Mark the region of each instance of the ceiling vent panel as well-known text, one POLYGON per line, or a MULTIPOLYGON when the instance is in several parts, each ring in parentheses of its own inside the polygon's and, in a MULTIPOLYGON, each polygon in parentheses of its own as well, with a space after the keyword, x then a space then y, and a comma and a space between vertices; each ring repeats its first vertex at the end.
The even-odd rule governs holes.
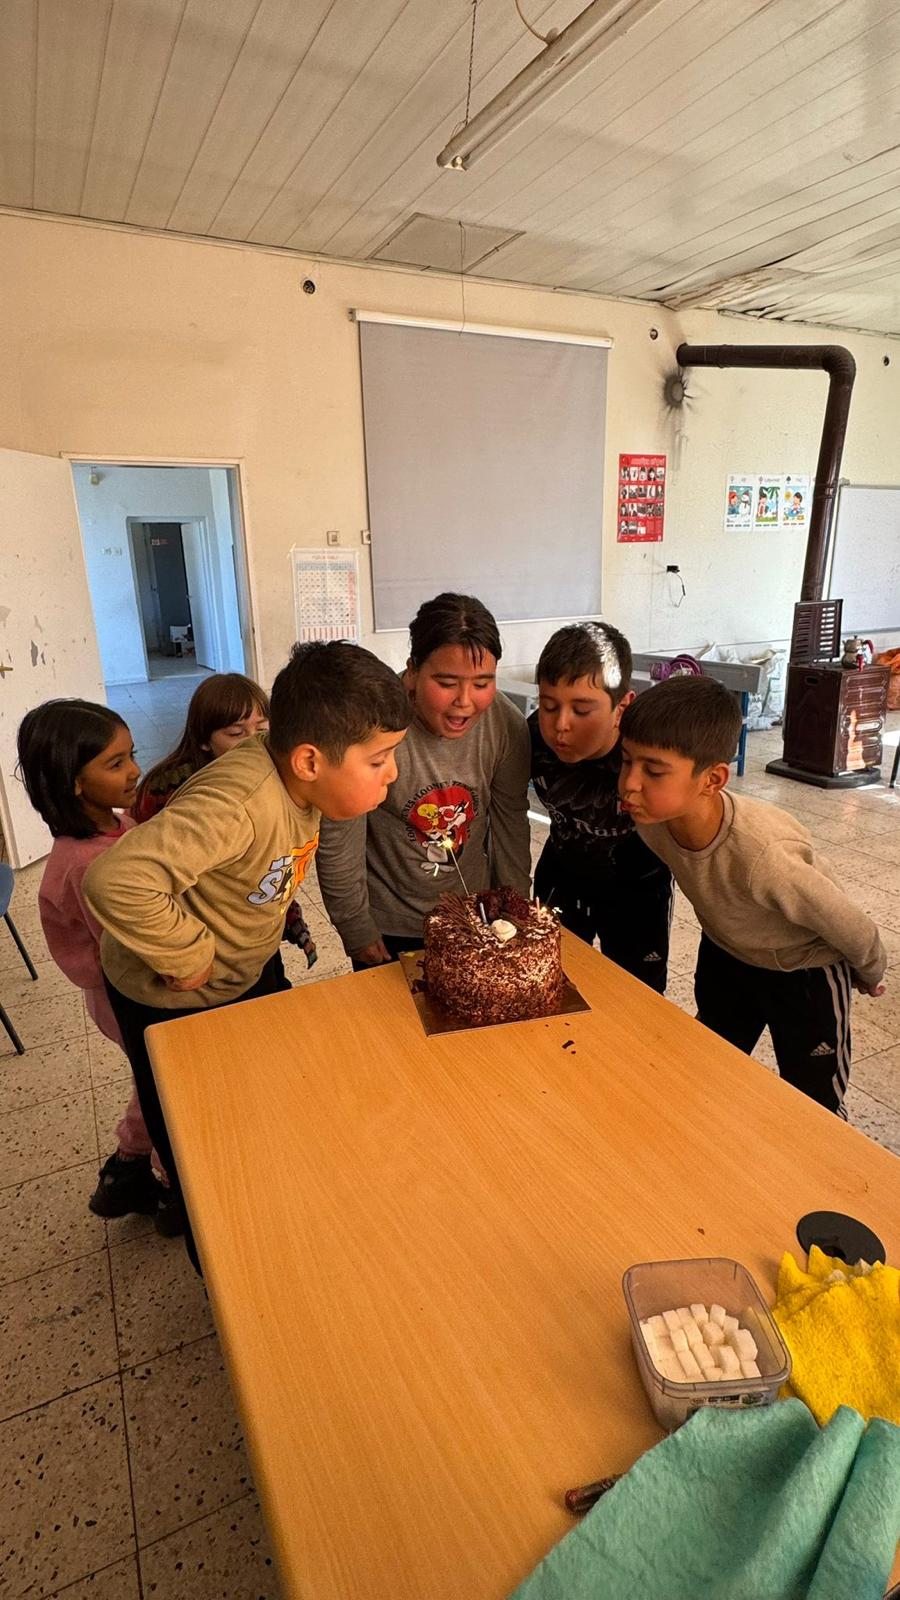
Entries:
POLYGON ((521 232, 500 228, 465 223, 457 219, 433 218, 423 214, 413 214, 371 254, 369 259, 445 272, 471 272, 504 246, 522 236, 521 232))

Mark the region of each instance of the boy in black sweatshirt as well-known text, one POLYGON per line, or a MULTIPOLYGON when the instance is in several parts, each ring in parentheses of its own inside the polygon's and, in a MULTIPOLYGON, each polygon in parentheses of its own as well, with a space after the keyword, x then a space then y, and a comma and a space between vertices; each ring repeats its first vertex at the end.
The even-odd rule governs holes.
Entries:
POLYGON ((604 955, 660 993, 665 992, 672 902, 672 874, 641 841, 629 816, 619 807, 618 786, 620 768, 619 723, 625 708, 636 698, 630 688, 632 658, 629 643, 617 629, 598 621, 563 626, 546 643, 538 664, 539 709, 529 717, 534 789, 550 815, 550 835, 535 873, 534 892, 543 902, 560 908, 563 925, 590 944, 597 938, 604 955))

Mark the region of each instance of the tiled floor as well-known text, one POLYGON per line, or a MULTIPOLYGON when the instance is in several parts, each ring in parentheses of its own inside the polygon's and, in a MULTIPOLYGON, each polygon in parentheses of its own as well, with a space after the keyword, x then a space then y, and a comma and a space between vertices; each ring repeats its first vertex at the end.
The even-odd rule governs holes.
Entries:
POLYGON ((191 661, 159 658, 159 663, 174 670, 147 681, 107 686, 107 703, 128 725, 134 740, 138 763, 145 773, 178 743, 183 730, 189 702, 200 681, 211 674, 191 661))
MULTIPOLYGON (((278 1587, 204 1290, 190 1268, 180 1241, 162 1241, 144 1218, 103 1224, 85 1209, 99 1159, 112 1148, 112 1128, 129 1090, 124 1058, 87 1022, 80 997, 50 963, 36 916, 40 865, 19 875, 13 911, 40 970, 39 984, 32 986, 4 929, 0 926, 0 992, 29 1049, 21 1059, 0 1042, 0 1477, 5 1515, 0 1520, 0 1597, 106 1600, 276 1600, 278 1587)), ((900 799, 886 789, 833 793, 766 777, 764 763, 781 748, 777 734, 751 736, 748 774, 737 786, 789 808, 810 828, 821 850, 837 864, 846 887, 881 924, 892 963, 900 963, 900 799)), ((855 1062, 849 1104, 853 1122, 900 1153, 900 990, 881 999, 857 1001, 854 1020, 855 1062)), ((325 919, 313 879, 302 893, 321 957, 311 976, 300 953, 285 945, 287 967, 295 982, 318 981, 348 968, 334 932, 325 919)), ((688 906, 679 899, 673 931, 670 999, 692 1010, 691 975, 698 934, 688 906)), ((137 741, 179 730, 184 705, 150 698, 164 684, 128 686, 137 741)), ((115 691, 121 709, 127 691, 115 691)))

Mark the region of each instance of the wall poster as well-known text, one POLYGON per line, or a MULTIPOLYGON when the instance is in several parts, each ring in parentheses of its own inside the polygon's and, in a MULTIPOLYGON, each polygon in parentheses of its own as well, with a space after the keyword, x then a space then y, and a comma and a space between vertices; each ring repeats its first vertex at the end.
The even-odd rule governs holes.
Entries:
POLYGON ((666 485, 666 455, 619 454, 617 518, 617 542, 659 542, 663 540, 666 485))
POLYGON ((294 547, 291 552, 296 640, 301 641, 346 639, 359 644, 361 636, 359 582, 357 552, 348 549, 294 547))
POLYGON ((808 524, 812 488, 811 475, 783 474, 730 474, 727 480, 723 525, 725 531, 763 531, 769 529, 805 529, 808 524))

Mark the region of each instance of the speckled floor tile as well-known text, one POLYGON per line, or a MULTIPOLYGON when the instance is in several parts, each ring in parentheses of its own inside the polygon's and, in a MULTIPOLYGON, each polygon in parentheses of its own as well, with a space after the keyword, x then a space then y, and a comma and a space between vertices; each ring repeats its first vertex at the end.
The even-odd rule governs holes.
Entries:
MULTIPOLYGON (((38 973, 37 981, 32 980, 23 962, 4 970, 2 982, 3 1003, 11 1014, 20 1003, 28 1003, 54 995, 71 995, 77 992, 75 988, 52 960, 35 960, 32 955, 33 962, 38 973)), ((0 929, 0 941, 4 935, 0 929)))
POLYGON ((4 1419, 24 1409, 41 1404, 114 1373, 119 1369, 107 1255, 103 1251, 31 1276, 0 1288, 0 1414, 4 1419))
MULTIPOLYGON (((891 929, 879 924, 879 932, 887 955, 889 969, 900 964, 900 934, 891 929)), ((889 983, 896 983, 896 974, 888 978, 889 983)))
MULTIPOLYGON (((0 1425, 0 1463, 3 1488, 3 1515, 0 1536, 0 1570, 9 1599, 46 1597, 133 1552, 133 1529, 119 1379, 114 1378, 37 1408, 0 1425)), ((178 1600, 189 1600, 190 1590, 183 1589, 178 1600)))
POLYGON ((43 1104, 7 1114, 0 1119, 0 1187, 5 1187, 98 1158, 92 1094, 63 1095, 43 1104))
POLYGON ((146 1600, 280 1600, 281 1593, 268 1540, 256 1498, 252 1495, 140 1551, 140 1564, 146 1600))
MULTIPOLYGON (((30 1049, 22 1056, 11 1053, 0 1056, 0 1118, 8 1114, 64 1096, 87 1093, 92 1089, 88 1051, 84 1040, 75 1039, 60 1044, 30 1049)), ((15 1011, 7 1006, 15 1026, 15 1011)))
POLYGON ((854 995, 853 1022, 859 1015, 867 1018, 895 1042, 900 1041, 900 985, 888 970, 885 980, 885 992, 882 996, 875 998, 854 995))
POLYGON ((859 1060, 888 1048, 898 1040, 896 1025, 892 1021, 889 1013, 881 1013, 878 1009, 879 1001, 854 996, 851 1019, 852 1056, 859 1060), (882 1018, 889 1026, 882 1026, 882 1018))
POLYGON ((343 974, 352 970, 350 962, 344 951, 342 943, 336 929, 328 922, 321 926, 317 926, 315 935, 318 953, 318 961, 309 976, 314 980, 343 974))
POLYGON ((849 1121, 876 1142, 900 1156, 900 1113, 885 1105, 852 1083, 845 1101, 849 1121))
POLYGON ((54 1045, 69 1039, 85 1039, 84 1007, 81 992, 70 985, 65 993, 48 993, 46 997, 35 994, 31 1000, 17 1004, 14 1012, 10 1011, 15 1027, 28 1051, 47 1045, 54 1045))
POLYGON ((694 996, 694 988, 693 971, 689 973, 672 973, 669 977, 665 996, 666 1000, 684 1010, 691 1016, 696 1015, 696 1006, 694 996))
MULTIPOLYGON (((27 921, 20 915, 14 914, 13 919, 33 964, 40 970, 41 966, 51 960, 40 926, 29 917, 27 921)), ((8 978, 15 982, 21 974, 28 978, 26 966, 5 924, 0 921, 0 968, 5 984, 8 978)))
POLYGON ((680 921, 673 923, 670 938, 669 961, 669 972, 673 975, 686 975, 692 977, 695 970, 700 937, 699 928, 680 921))
POLYGON ((96 1182, 97 1173, 96 1162, 91 1162, 26 1182, 0 1191, 0 1285, 39 1271, 105 1248, 106 1236, 103 1222, 89 1212, 87 1202, 96 1182))
POLYGON ((95 1574, 55 1592, 51 1600, 139 1600, 138 1564, 135 1556, 116 1563, 95 1574))
POLYGON ((142 1546, 236 1500, 251 1489, 250 1467, 217 1337, 213 1336, 123 1373, 126 1422, 139 1542, 142 1546))
POLYGON ((900 1114, 900 1045, 896 1045, 854 1064, 852 1078, 855 1086, 896 1112, 900 1114))
POLYGON ((130 1068, 126 1057, 120 1047, 94 1029, 88 1029, 87 1044, 91 1075, 95 1088, 100 1084, 115 1080, 130 1079, 130 1068))
POLYGON ((163 1239, 153 1231, 125 1244, 111 1247, 110 1252, 121 1360, 123 1365, 146 1363, 163 1353, 212 1332, 213 1324, 203 1284, 189 1262, 182 1239, 163 1239))
POLYGON ((753 1059, 773 1070, 777 1070, 777 1064, 774 1049, 769 1032, 766 1028, 752 1053, 753 1059))

